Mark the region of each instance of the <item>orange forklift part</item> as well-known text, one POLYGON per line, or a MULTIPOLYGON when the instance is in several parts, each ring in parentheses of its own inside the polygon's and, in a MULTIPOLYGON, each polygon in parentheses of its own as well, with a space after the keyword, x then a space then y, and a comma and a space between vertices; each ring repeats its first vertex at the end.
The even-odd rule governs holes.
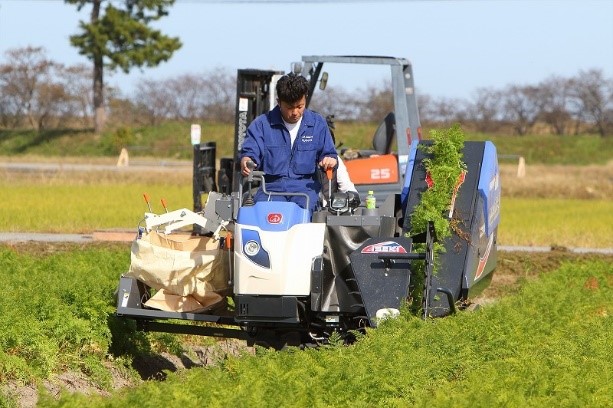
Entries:
POLYGON ((345 163, 350 177, 353 183, 357 185, 362 184, 375 184, 396 183, 399 179, 397 157, 392 154, 373 156, 366 158, 360 158, 346 161, 345 163))

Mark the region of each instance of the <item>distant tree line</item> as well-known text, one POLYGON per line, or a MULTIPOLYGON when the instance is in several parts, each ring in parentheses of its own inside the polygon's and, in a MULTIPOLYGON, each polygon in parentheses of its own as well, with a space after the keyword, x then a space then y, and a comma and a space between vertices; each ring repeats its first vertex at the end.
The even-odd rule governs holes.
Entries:
MULTIPOLYGON (((478 88, 470 99, 436 98, 417 91, 421 122, 425 124, 446 126, 458 122, 474 131, 523 135, 531 133, 552 133, 558 135, 571 135, 581 133, 594 133, 604 136, 613 136, 613 79, 606 77, 601 69, 582 71, 571 78, 552 76, 534 85, 509 85, 502 89, 478 88)), ((37 129, 94 128, 94 107, 92 89, 92 68, 84 65, 66 66, 48 58, 42 47, 28 47, 8 50, 0 62, 0 129, 37 129)), ((139 80, 132 95, 125 95, 118 89, 106 86, 107 100, 106 109, 110 125, 121 126, 157 125, 164 121, 214 122, 234 123, 236 96, 236 73, 223 68, 219 68, 200 74, 183 74, 163 80, 139 80)), ((324 114, 334 114, 337 120, 379 122, 393 107, 390 84, 385 81, 379 86, 373 85, 354 91, 330 87, 324 92, 317 92, 312 101, 312 108, 324 114)))

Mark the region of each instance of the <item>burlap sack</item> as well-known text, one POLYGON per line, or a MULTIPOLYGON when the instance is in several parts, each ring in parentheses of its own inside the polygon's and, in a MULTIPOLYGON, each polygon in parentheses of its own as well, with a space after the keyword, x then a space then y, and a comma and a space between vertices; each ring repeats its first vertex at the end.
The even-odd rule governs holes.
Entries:
POLYGON ((181 312, 202 313, 210 310, 223 300, 222 296, 214 292, 209 292, 204 300, 198 301, 192 296, 181 296, 169 293, 165 290, 161 290, 144 303, 146 307, 168 311, 181 312))
POLYGON ((132 243, 130 268, 124 276, 136 278, 152 288, 159 290, 165 289, 165 293, 184 297, 191 296, 203 305, 210 303, 210 293, 224 291, 228 288, 229 269, 228 260, 228 252, 219 249, 219 242, 212 238, 178 234, 163 235, 153 231, 144 235, 132 243))

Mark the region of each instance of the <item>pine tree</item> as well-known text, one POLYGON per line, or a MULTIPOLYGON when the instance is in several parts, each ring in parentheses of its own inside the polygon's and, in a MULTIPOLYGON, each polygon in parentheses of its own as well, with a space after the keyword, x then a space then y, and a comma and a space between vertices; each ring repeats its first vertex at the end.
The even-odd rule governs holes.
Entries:
POLYGON ((112 71, 120 69, 126 74, 134 67, 154 67, 170 59, 173 53, 182 46, 180 39, 167 36, 147 25, 169 14, 167 10, 176 0, 125 0, 121 2, 106 0, 65 0, 66 3, 76 5, 79 11, 88 4, 92 6, 89 22, 80 21, 81 33, 70 37, 71 45, 79 49, 79 53, 93 62, 93 98, 95 114, 94 122, 96 134, 101 131, 105 124, 104 69, 106 68, 112 71))

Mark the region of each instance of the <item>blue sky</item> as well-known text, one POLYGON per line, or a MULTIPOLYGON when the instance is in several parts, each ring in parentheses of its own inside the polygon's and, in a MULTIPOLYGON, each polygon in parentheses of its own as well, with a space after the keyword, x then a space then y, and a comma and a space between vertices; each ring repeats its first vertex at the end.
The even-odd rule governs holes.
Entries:
MULTIPOLYGON (((220 67, 234 71, 238 68, 255 68, 289 70, 291 62, 299 60, 302 55, 332 54, 343 55, 386 55, 406 58, 412 61, 417 91, 437 97, 470 98, 479 87, 502 88, 511 84, 523 85, 536 84, 552 75, 569 77, 591 68, 602 69, 608 77, 613 77, 613 0, 504 1, 274 1, 219 1, 177 0, 169 15, 155 25, 169 35, 180 37, 184 45, 171 60, 154 69, 134 70, 129 75, 117 74, 105 79, 129 94, 140 78, 162 79, 188 73, 199 74, 220 67)), ((43 46, 53 60, 69 65, 89 62, 70 46, 68 37, 77 32, 79 19, 87 19, 90 8, 80 13, 60 0, 0 0, 0 63, 7 49, 29 46, 43 46)), ((352 90, 380 84, 389 73, 372 68, 350 72, 347 67, 331 66, 329 84, 352 90)))

